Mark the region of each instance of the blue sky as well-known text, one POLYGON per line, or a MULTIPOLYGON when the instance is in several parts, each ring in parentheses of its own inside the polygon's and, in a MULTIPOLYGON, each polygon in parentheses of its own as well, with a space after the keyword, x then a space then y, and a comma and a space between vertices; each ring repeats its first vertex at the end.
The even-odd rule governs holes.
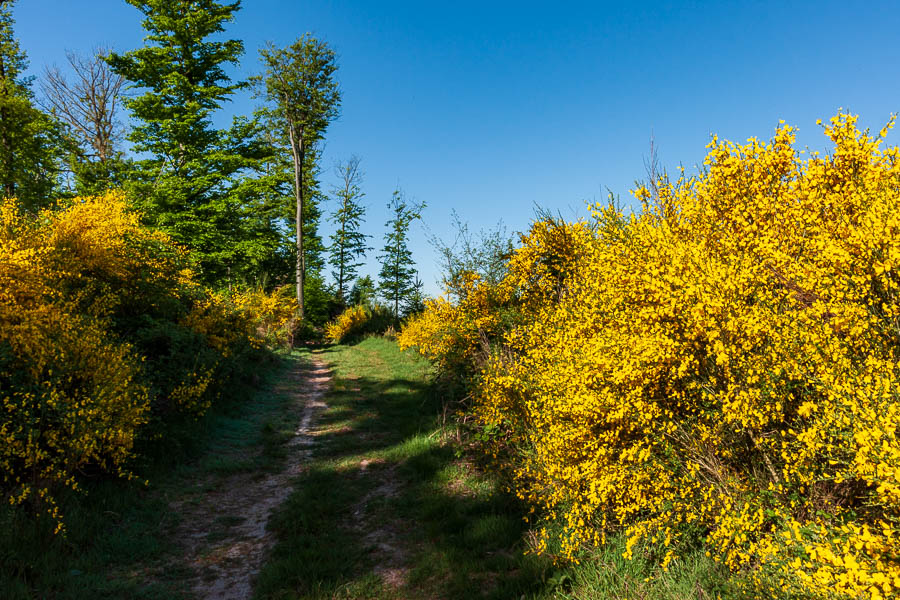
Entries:
MULTIPOLYGON (((423 224, 414 227, 412 246, 428 293, 438 292, 436 256, 426 241, 426 230, 444 239, 451 235, 449 216, 454 208, 473 229, 490 228, 502 220, 510 231, 526 230, 536 204, 571 217, 585 214, 584 201, 604 199, 609 189, 628 204, 634 180, 642 178, 652 132, 664 168, 701 164, 711 132, 740 142, 751 136, 769 138, 779 118, 799 127, 798 145, 826 149, 816 118, 826 119, 842 107, 860 115, 861 124, 877 130, 900 106, 900 6, 895 2, 484 2, 357 2, 246 0, 227 34, 245 41, 247 53, 233 77, 246 77, 258 71, 258 48, 268 40, 284 46, 308 30, 329 42, 338 51, 343 99, 342 117, 329 128, 324 156, 326 189, 334 182, 328 166, 355 153, 362 158, 369 211, 366 228, 379 248, 391 192, 399 185, 410 197, 427 203, 423 224)), ((122 0, 19 0, 14 9, 17 35, 36 75, 48 64, 64 65, 64 50, 86 51, 100 43, 124 51, 141 45, 140 13, 122 0)), ((226 108, 221 120, 252 111, 253 99, 242 96, 226 108)), ((373 251, 367 271, 377 274, 373 251)))

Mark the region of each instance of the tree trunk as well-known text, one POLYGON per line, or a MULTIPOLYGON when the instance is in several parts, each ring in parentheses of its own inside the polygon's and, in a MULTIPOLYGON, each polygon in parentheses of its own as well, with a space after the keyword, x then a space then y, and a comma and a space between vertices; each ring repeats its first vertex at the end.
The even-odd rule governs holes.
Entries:
MULTIPOLYGON (((11 199, 15 194, 15 187, 12 175, 15 161, 11 144, 7 136, 8 129, 10 126, 8 122, 9 116, 5 107, 0 110, 0 146, 2 146, 4 159, 3 158, 1 174, 10 179, 5 179, 2 183, 2 193, 0 196, 11 199)), ((7 77, 6 68, 1 56, 0 59, 0 82, 7 77)))
POLYGON ((293 159, 295 176, 294 186, 295 190, 296 218, 296 247, 297 255, 295 268, 296 282, 296 291, 298 306, 298 313, 301 320, 305 317, 304 294, 305 272, 305 260, 303 246, 303 206, 304 202, 302 186, 302 174, 304 153, 302 129, 298 134, 293 123, 290 123, 288 127, 293 159))
POLYGON ((340 245, 339 263, 338 299, 343 307, 344 303, 344 284, 345 251, 346 245, 346 220, 342 215, 342 219, 340 223, 341 229, 341 233, 339 241, 340 245))
POLYGON ((394 313, 395 319, 399 324, 399 308, 400 286, 400 260, 399 255, 400 247, 399 240, 395 252, 395 292, 394 290, 395 298, 395 308, 394 313))

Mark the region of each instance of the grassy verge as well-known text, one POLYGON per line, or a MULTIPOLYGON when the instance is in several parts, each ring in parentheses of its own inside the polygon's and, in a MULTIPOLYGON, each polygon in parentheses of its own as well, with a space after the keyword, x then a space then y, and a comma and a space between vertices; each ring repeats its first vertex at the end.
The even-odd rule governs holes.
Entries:
POLYGON ((721 574, 701 552, 662 571, 650 560, 623 560, 624 543, 620 539, 584 555, 580 565, 554 566, 550 560, 526 553, 530 527, 522 520, 526 508, 501 490, 499 481, 476 466, 441 428, 441 403, 427 364, 382 338, 370 338, 355 346, 336 346, 312 351, 313 356, 332 365, 334 376, 326 413, 319 419, 316 449, 306 471, 297 479, 295 491, 270 524, 279 540, 258 581, 256 598, 274 599, 315 598, 518 598, 654 598, 679 599, 714 597, 721 574))
POLYGON ((283 454, 283 440, 290 436, 294 426, 285 408, 292 398, 272 385, 293 368, 298 356, 281 358, 263 370, 260 386, 232 390, 231 398, 218 404, 204 419, 188 423, 145 450, 135 469, 142 481, 100 480, 86 481, 84 494, 68 494, 61 499, 67 530, 66 537, 50 535, 47 523, 35 522, 18 512, 0 511, 0 599, 13 600, 32 598, 86 599, 108 598, 163 599, 186 598, 185 583, 193 573, 172 559, 177 548, 170 542, 179 522, 179 514, 171 509, 171 502, 197 492, 198 481, 240 472, 258 472, 276 469, 283 454))
POLYGON ((527 553, 530 526, 521 519, 527 509, 500 489, 500 482, 476 466, 441 428, 441 403, 427 364, 382 338, 370 338, 355 346, 337 346, 311 351, 312 355, 332 366, 334 377, 325 412, 318 422, 317 444, 307 470, 297 479, 295 491, 270 523, 279 540, 258 581, 255 597, 269 599, 320 598, 558 598, 562 599, 629 598, 690 599, 732 595, 721 584, 725 575, 699 551, 662 571, 649 553, 634 560, 623 559, 624 541, 616 538, 604 547, 583 554, 580 565, 556 566, 549 560, 527 553))
MULTIPOLYGON (((50 536, 45 524, 36 524, 15 513, 0 513, 0 599, 53 598, 80 600, 103 598, 174 599, 191 597, 186 586, 194 573, 178 560, 178 548, 171 543, 182 515, 171 506, 189 501, 232 474, 258 474, 279 471, 296 425, 297 411, 288 409, 293 397, 283 383, 296 364, 314 358, 331 364, 334 375, 325 413, 318 420, 314 451, 289 498, 269 523, 279 540, 257 581, 257 598, 447 598, 690 599, 734 595, 722 585, 726 578, 699 552, 661 572, 650 557, 623 560, 624 543, 618 539, 581 557, 581 565, 559 566, 544 558, 527 554, 530 525, 521 519, 527 509, 501 490, 501 482, 480 468, 441 426, 442 408, 429 366, 410 353, 401 353, 392 341, 372 337, 359 344, 301 351, 273 366, 258 390, 236 390, 234 395, 244 400, 226 403, 146 455, 137 471, 152 484, 105 480, 88 482, 87 493, 64 498, 68 536, 50 536)), ((208 531, 208 541, 226 533, 233 523, 223 517, 208 531)))

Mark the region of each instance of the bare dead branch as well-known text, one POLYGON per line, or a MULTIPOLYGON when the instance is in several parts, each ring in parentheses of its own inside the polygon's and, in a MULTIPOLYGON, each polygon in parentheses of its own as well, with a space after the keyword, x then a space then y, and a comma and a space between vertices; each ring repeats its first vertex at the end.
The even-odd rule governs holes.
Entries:
POLYGON ((114 156, 116 142, 121 138, 121 127, 116 118, 121 90, 124 81, 122 76, 113 73, 105 59, 110 50, 98 47, 89 57, 68 51, 66 55, 73 74, 71 83, 58 67, 46 68, 40 83, 42 94, 41 103, 46 110, 53 113, 72 128, 89 154, 104 163, 114 156))

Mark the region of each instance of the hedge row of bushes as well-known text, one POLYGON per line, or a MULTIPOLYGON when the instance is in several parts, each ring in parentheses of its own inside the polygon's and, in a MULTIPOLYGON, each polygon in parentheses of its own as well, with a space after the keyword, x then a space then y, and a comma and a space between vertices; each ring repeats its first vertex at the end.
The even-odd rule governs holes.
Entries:
POLYGON ((828 157, 796 151, 794 129, 781 125, 769 143, 752 139, 742 146, 713 139, 701 175, 660 180, 635 192, 644 209, 628 216, 612 205, 594 207, 593 219, 572 224, 545 220, 535 224, 509 262, 507 278, 493 286, 472 276, 454 302, 436 300, 400 334, 401 345, 415 346, 450 372, 465 373, 475 396, 472 411, 494 432, 518 494, 557 526, 545 528, 538 549, 576 558, 585 545, 601 544, 610 532, 625 532, 629 552, 654 550, 666 566, 697 544, 740 576, 754 596, 879 598, 895 596, 900 588, 900 152, 882 142, 891 124, 876 136, 857 130, 855 116, 839 114, 823 129, 835 147, 828 157))
POLYGON ((13 199, 0 202, 0 493, 7 502, 54 516, 59 531, 64 525, 54 497, 61 487, 79 488, 78 471, 97 469, 131 478, 128 466, 138 440, 164 437, 171 423, 201 416, 222 392, 245 374, 260 357, 261 338, 283 337, 286 301, 260 294, 230 298, 212 293, 197 282, 188 256, 164 234, 146 229, 118 194, 76 199, 58 208, 27 215, 13 199))

